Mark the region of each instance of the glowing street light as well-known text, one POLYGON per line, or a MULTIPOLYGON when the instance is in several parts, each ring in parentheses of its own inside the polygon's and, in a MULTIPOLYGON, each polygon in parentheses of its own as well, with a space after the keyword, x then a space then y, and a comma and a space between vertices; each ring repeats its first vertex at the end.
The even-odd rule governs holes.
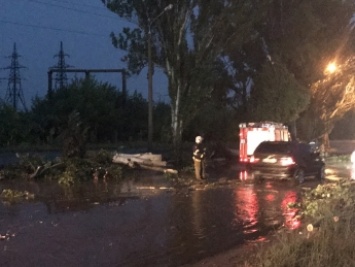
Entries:
POLYGON ((167 11, 172 9, 174 5, 170 4, 169 5, 165 7, 163 11, 154 18, 155 19, 150 20, 148 15, 149 22, 148 25, 147 43, 148 41, 148 150, 152 149, 151 148, 153 136, 153 67, 151 46, 151 27, 156 20, 167 11))
POLYGON ((336 63, 332 62, 328 64, 325 70, 326 73, 330 74, 334 73, 337 69, 337 67, 336 63))

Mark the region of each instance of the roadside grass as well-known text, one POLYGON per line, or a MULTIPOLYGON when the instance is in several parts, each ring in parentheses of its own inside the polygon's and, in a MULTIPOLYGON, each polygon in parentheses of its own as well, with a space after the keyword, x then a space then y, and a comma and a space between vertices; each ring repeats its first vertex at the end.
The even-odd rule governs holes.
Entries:
POLYGON ((249 259, 244 262, 244 267, 307 267, 342 266, 340 267, 355 266, 355 183, 347 181, 341 183, 320 185, 315 189, 309 192, 305 195, 304 200, 301 204, 301 214, 304 224, 301 228, 291 232, 285 231, 280 232, 270 244, 266 244, 260 245, 260 250, 257 249, 255 257, 249 259))

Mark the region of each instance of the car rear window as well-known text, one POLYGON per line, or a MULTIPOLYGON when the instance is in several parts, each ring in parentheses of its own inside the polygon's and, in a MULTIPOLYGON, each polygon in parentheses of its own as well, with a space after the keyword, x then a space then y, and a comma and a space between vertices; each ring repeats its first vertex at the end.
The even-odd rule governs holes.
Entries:
POLYGON ((255 152, 260 153, 290 153, 290 147, 289 143, 280 143, 264 142, 266 143, 262 143, 256 148, 255 152))

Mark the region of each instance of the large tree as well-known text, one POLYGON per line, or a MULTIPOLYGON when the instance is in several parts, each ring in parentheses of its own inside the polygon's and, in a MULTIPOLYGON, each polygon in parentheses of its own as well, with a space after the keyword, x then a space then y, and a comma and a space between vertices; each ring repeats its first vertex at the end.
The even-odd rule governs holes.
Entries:
MULTIPOLYGON (((323 72, 327 63, 337 57, 348 58, 352 53, 353 35, 350 22, 355 11, 355 2, 351 0, 338 1, 332 0, 293 1, 277 0, 270 0, 261 10, 262 20, 255 27, 257 35, 248 46, 244 46, 233 58, 243 59, 244 64, 238 63, 242 67, 247 66, 244 71, 240 68, 246 76, 239 73, 240 81, 246 81, 245 77, 251 78, 248 85, 251 92, 251 99, 248 103, 247 115, 251 115, 253 119, 266 119, 286 122, 290 122, 300 116, 311 113, 315 116, 312 120, 321 120, 316 111, 309 111, 313 107, 319 107, 321 102, 315 94, 315 88, 319 86, 319 81, 323 79, 323 72)), ((303 123, 308 129, 318 124, 303 123)), ((309 131, 303 126, 301 132, 309 131)))
POLYGON ((126 59, 130 69, 136 72, 141 70, 147 63, 147 43, 145 38, 149 31, 152 35, 153 51, 152 58, 154 63, 162 67, 168 78, 169 93, 171 101, 172 132, 173 141, 176 149, 180 149, 181 137, 185 128, 207 101, 215 97, 229 97, 230 103, 244 112, 244 119, 249 120, 263 119, 290 122, 294 121, 307 107, 313 97, 311 87, 321 79, 325 64, 336 54, 344 52, 349 45, 349 23, 355 11, 355 3, 351 0, 338 1, 326 0, 300 1, 270 0, 262 1, 252 0, 236 1, 208 0, 161 1, 157 0, 135 1, 103 0, 109 8, 120 16, 136 22, 136 27, 128 28, 118 35, 112 34, 113 42, 116 46, 129 52, 126 59), (167 12, 163 12, 170 3, 175 7, 167 12))
POLYGON ((284 66, 273 64, 269 62, 266 62, 260 72, 255 78, 255 89, 252 93, 248 111, 255 121, 272 121, 284 123, 287 122, 291 122, 297 119, 300 112, 306 109, 309 101, 309 95, 307 91, 284 66))
MULTIPOLYGON (((323 144, 326 151, 328 147, 328 137, 334 126, 335 122, 339 120, 350 109, 354 108, 354 51, 354 40, 354 22, 353 18, 355 11, 355 2, 350 0, 338 1, 326 0, 328 1, 314 1, 304 4, 307 8, 308 12, 311 16, 313 23, 309 23, 312 35, 309 36, 308 44, 305 48, 305 56, 301 58, 302 65, 299 64, 297 68, 304 71, 298 71, 299 75, 305 83, 307 83, 310 90, 310 104, 297 123, 301 139, 319 139, 323 144), (338 64, 338 68, 333 74, 326 71, 326 67, 330 62, 334 62, 338 64)), ((292 65, 295 67, 297 61, 292 65)))
POLYGON ((175 150, 176 160, 180 160, 182 134, 186 126, 194 117, 205 103, 209 101, 212 96, 226 95, 226 78, 227 72, 224 64, 223 51, 227 46, 238 49, 245 40, 251 38, 254 9, 253 1, 197 0, 171 1, 150 0, 142 1, 103 0, 109 9, 128 20, 135 20, 136 28, 125 28, 119 35, 112 34, 113 42, 117 47, 128 51, 127 59, 129 68, 135 72, 140 71, 147 64, 147 54, 146 37, 150 32, 152 40, 152 60, 163 69, 168 78, 168 90, 171 101, 171 118, 172 138, 175 150), (165 7, 173 4, 173 9, 164 13, 165 7))
POLYGON ((305 1, 295 0, 291 1, 279 0, 272 0, 270 5, 267 8, 268 20, 258 28, 264 41, 265 49, 269 55, 271 61, 279 61, 287 66, 288 70, 295 75, 295 78, 304 85, 308 86, 319 79, 323 72, 325 65, 334 57, 335 53, 340 52, 348 45, 349 33, 349 24, 355 12, 355 2, 351 0, 337 1, 339 0, 319 0, 305 1), (274 56, 278 57, 274 60, 274 56))
POLYGON ((355 108, 355 59, 354 57, 347 60, 336 68, 334 72, 328 73, 326 72, 324 77, 320 80, 312 84, 311 89, 311 103, 301 122, 302 123, 309 123, 308 128, 311 132, 308 132, 308 139, 319 139, 322 143, 326 152, 329 147, 329 136, 336 122, 340 120, 347 112, 355 108))

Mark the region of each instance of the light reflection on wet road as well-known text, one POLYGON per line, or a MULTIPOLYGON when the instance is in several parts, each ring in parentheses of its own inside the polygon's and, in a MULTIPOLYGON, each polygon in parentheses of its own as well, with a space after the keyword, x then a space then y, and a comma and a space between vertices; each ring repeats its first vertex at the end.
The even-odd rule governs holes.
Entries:
MULTIPOLYGON (((288 204, 298 201, 300 187, 288 182, 275 182, 267 181, 256 183, 237 180, 230 180, 226 183, 203 186, 185 187, 169 190, 168 186, 163 189, 157 190, 150 186, 129 182, 122 184, 88 184, 74 190, 64 191, 55 185, 41 184, 30 184, 30 190, 40 197, 37 201, 21 204, 0 204, 0 234, 5 237, 0 243, 0 266, 179 266, 197 261, 246 243, 264 239, 272 231, 283 225, 290 228, 297 228, 299 222, 293 219, 297 210, 289 208, 288 204)), ((316 186, 315 182, 308 181, 305 186, 316 186)), ((5 184, 0 184, 0 189, 5 188, 5 184)), ((147 177, 148 181, 155 178, 147 177)), ((242 172, 239 177, 243 178, 242 172)))

